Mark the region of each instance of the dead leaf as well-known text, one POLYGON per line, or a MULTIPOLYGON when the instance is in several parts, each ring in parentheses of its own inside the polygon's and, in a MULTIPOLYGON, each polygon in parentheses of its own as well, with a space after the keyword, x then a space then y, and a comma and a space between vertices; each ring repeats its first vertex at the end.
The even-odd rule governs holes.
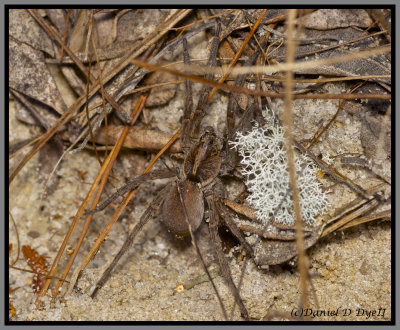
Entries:
MULTIPOLYGON (((163 86, 160 87, 152 88, 148 97, 145 104, 146 107, 150 107, 159 106, 167 103, 174 97, 176 92, 177 86, 176 84, 172 84, 163 86)), ((175 76, 164 72, 153 72, 149 77, 145 85, 149 85, 170 82, 176 80, 175 76)))
POLYGON ((310 29, 327 30, 346 27, 355 26, 366 28, 373 22, 366 11, 362 9, 320 9, 300 19, 301 24, 305 27, 310 29))
POLYGON ((54 58, 55 54, 52 41, 39 25, 25 9, 13 9, 9 11, 9 33, 10 37, 22 43, 29 45, 36 50, 39 50, 45 52, 54 58))
MULTIPOLYGON (((319 59, 329 58, 344 55, 348 55, 353 52, 358 52, 362 50, 371 49, 371 46, 376 47, 375 39, 367 38, 345 46, 331 49, 314 54, 315 51, 345 42, 353 40, 365 36, 363 32, 353 28, 339 28, 334 30, 324 31, 304 29, 304 33, 309 43, 299 45, 296 54, 298 59, 304 58, 308 61, 319 59)), ((322 65, 307 69, 301 70, 297 70, 296 73, 303 74, 314 74, 336 76, 379 75, 391 73, 391 62, 383 55, 379 55, 367 58, 350 60, 345 62, 328 65, 322 65)), ((286 47, 280 47, 273 51, 272 57, 280 61, 285 61, 286 55, 286 47)), ((391 84, 390 78, 382 78, 378 80, 391 84)))
MULTIPOLYGON (((135 127, 130 128, 127 136, 124 142, 123 147, 133 149, 140 149, 150 151, 157 151, 161 150, 164 146, 170 139, 172 135, 161 132, 157 130, 143 129, 139 129, 135 127)), ((120 126, 110 125, 107 130, 108 137, 108 141, 109 145, 114 145, 117 141, 122 131, 124 126, 120 126)), ((99 144, 105 144, 106 131, 104 127, 100 127, 95 133, 94 136, 95 142, 99 144)), ((167 152, 176 153, 181 151, 179 141, 176 141, 168 150, 167 152)))
MULTIPOLYGON (((50 20, 56 27, 60 32, 64 33, 65 26, 66 14, 64 10, 62 9, 45 9, 46 14, 50 20)), ((71 23, 69 20, 69 25, 68 23, 69 28, 71 27, 71 23)), ((67 36, 69 35, 67 29, 67 36)))
POLYGON ((10 40, 9 45, 9 87, 29 97, 46 104, 60 114, 64 113, 67 108, 62 98, 56 85, 55 81, 44 62, 44 56, 42 51, 34 49, 27 44, 10 40))

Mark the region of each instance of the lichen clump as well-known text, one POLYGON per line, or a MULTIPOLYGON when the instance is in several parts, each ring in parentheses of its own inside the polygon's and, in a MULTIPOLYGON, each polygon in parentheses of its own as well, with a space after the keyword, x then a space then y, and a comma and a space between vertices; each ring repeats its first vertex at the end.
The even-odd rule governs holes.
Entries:
MULTIPOLYGON (((258 127, 257 122, 250 132, 236 134, 236 142, 232 142, 232 146, 237 149, 241 157, 242 173, 246 179, 245 183, 250 194, 247 198, 247 203, 256 210, 258 219, 267 224, 273 219, 277 222, 289 225, 294 224, 294 210, 291 192, 289 186, 289 177, 286 153, 283 145, 284 141, 283 129, 276 121, 273 115, 269 114, 266 119, 267 122, 264 127, 258 127)), ((297 170, 301 216, 304 222, 310 225, 314 225, 316 216, 325 212, 329 205, 326 194, 322 190, 322 185, 317 181, 316 174, 318 169, 309 158, 297 152, 295 165, 297 170)))

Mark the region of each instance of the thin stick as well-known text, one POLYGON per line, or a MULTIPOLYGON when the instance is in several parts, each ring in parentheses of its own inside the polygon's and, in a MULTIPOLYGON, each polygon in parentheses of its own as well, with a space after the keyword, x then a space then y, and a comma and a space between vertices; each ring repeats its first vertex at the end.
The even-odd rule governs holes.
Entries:
POLYGON ((324 229, 321 235, 321 237, 323 237, 341 228, 349 222, 367 212, 369 212, 373 209, 378 205, 379 205, 379 201, 374 197, 358 209, 342 218, 337 222, 331 225, 330 225, 324 229))
MULTIPOLYGON (((136 60, 130 60, 133 64, 152 70, 166 72, 186 79, 206 85, 219 88, 220 89, 232 92, 275 98, 285 98, 285 93, 277 93, 255 90, 220 83, 202 78, 197 76, 191 75, 169 68, 162 66, 158 66, 140 61, 136 60)), ((368 94, 361 94, 308 94, 304 95, 300 94, 292 95, 293 99, 383 99, 387 100, 391 99, 391 95, 387 94, 368 94)), ((262 70, 258 70, 259 66, 255 66, 247 68, 245 67, 237 71, 238 74, 242 74, 254 72, 262 72, 262 70)), ((199 67, 190 65, 191 66, 184 66, 183 69, 199 69, 199 67)), ((212 67, 209 67, 210 72, 219 71, 212 68, 212 67)), ((284 66, 288 69, 293 67, 284 66)))
POLYGON ((64 32, 61 46, 60 55, 60 62, 62 61, 63 57, 64 47, 66 39, 68 27, 69 20, 70 14, 71 9, 67 9, 67 15, 65 23, 64 32))
POLYGON ((338 229, 338 230, 342 230, 353 227, 353 226, 360 225, 360 224, 370 222, 374 220, 381 219, 386 219, 390 220, 391 218, 391 210, 387 210, 375 214, 366 216, 359 218, 356 219, 346 224, 339 228, 338 229))
MULTIPOLYGON (((375 48, 345 55, 340 55, 329 58, 310 61, 301 61, 290 63, 283 63, 267 66, 239 67, 232 68, 231 74, 235 75, 253 73, 264 73, 264 74, 288 71, 292 71, 309 69, 321 66, 324 66, 363 58, 367 58, 371 56, 391 52, 391 44, 375 48)), ((206 69, 206 67, 201 67, 192 65, 190 66, 184 66, 184 69, 191 70, 197 74, 204 74, 205 72, 214 73, 220 73, 220 68, 214 68, 206 69)))
POLYGON ((9 209, 9 214, 12 220, 16 234, 17 242, 17 256, 14 262, 10 264, 12 265, 11 266, 15 265, 18 260, 19 260, 20 252, 20 244, 19 235, 15 220, 14 219, 10 210, 9 209))
MULTIPOLYGON (((298 268, 300 275, 300 280, 302 308, 307 308, 308 304, 307 285, 308 272, 306 266, 307 262, 305 253, 304 242, 304 237, 302 225, 301 212, 295 164, 295 158, 293 146, 294 145, 293 128, 292 99, 293 73, 290 69, 286 74, 286 78, 287 78, 285 86, 286 95, 284 99, 284 110, 283 117, 285 145, 288 161, 288 170, 290 178, 290 187, 291 187, 295 218, 296 243, 298 255, 298 268)), ((289 65, 294 62, 296 49, 296 45, 293 39, 294 29, 294 20, 296 16, 296 10, 289 10, 287 22, 287 64, 289 65)))
MULTIPOLYGON (((90 80, 89 78, 87 79, 86 94, 86 114, 89 131, 91 139, 96 156, 97 159, 101 167, 102 163, 102 162, 99 155, 97 150, 95 141, 93 133, 93 128, 91 122, 88 108, 89 100, 89 94, 90 80)), ((88 77, 91 77, 90 76, 91 66, 93 55, 92 53, 90 56, 88 72, 88 77)))
POLYGON ((106 132, 105 139, 105 148, 106 146, 105 153, 105 157, 107 157, 108 153, 108 133, 107 135, 108 129, 108 121, 106 105, 105 97, 104 82, 103 84, 102 72, 99 58, 94 38, 92 33, 91 38, 92 45, 94 52, 97 66, 98 70, 98 77, 100 85, 100 89, 102 97, 102 101, 104 116, 104 124, 106 132))

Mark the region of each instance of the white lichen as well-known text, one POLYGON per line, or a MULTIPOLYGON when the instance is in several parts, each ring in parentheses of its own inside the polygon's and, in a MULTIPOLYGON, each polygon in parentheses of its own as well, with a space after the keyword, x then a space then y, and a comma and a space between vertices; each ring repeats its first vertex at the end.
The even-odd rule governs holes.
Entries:
MULTIPOLYGON (((241 157, 242 173, 246 179, 245 183, 250 194, 247 198, 247 203, 256 210, 258 219, 266 224, 273 219, 277 222, 290 225, 294 223, 294 216, 292 196, 289 186, 289 177, 286 153, 283 145, 284 141, 283 128, 278 124, 273 116, 267 110, 265 118, 267 122, 264 127, 258 127, 257 122, 250 132, 237 134, 236 141, 232 143, 232 147, 237 149, 241 157)), ((301 213, 303 221, 310 225, 314 225, 316 216, 325 212, 329 205, 326 194, 322 191, 322 185, 317 181, 316 174, 318 169, 309 158, 297 152, 295 164, 297 172, 301 213)))

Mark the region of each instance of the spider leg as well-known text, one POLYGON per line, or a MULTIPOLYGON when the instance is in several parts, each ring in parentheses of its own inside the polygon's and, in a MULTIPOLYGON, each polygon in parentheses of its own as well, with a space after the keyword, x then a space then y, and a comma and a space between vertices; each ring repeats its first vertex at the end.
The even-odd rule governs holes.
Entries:
MULTIPOLYGON (((225 174, 231 171, 235 168, 238 159, 237 152, 229 147, 229 141, 233 141, 235 134, 238 129, 236 125, 235 119, 235 115, 239 108, 237 97, 240 95, 236 93, 231 93, 228 104, 226 120, 227 134, 227 144, 225 152, 226 168, 223 174, 225 174)), ((243 115, 240 121, 239 125, 242 126, 246 123, 250 123, 254 112, 253 106, 250 106, 243 115), (250 118, 249 113, 251 116, 250 118)), ((258 47, 257 49, 247 60, 243 65, 243 67, 254 65, 261 51, 258 47)), ((239 87, 243 87, 247 74, 242 74, 237 76, 234 86, 239 87)), ((263 49, 266 45, 265 41, 261 46, 263 49)))
POLYGON ((244 247, 251 257, 252 258, 254 258, 254 253, 252 248, 248 242, 246 240, 243 234, 243 233, 236 224, 231 218, 227 209, 219 199, 217 202, 216 200, 216 207, 218 211, 219 214, 225 223, 225 224, 231 232, 239 241, 244 247))
MULTIPOLYGON (((206 114, 207 110, 207 103, 208 97, 212 88, 208 86, 204 86, 201 90, 197 106, 194 112, 191 117, 189 132, 191 141, 198 141, 200 137, 200 127, 202 120, 206 114)), ((221 24, 217 22, 217 24, 211 47, 209 58, 207 66, 211 67, 215 66, 217 61, 216 58, 218 50, 219 42, 219 37, 221 30, 221 24)), ((204 78, 207 80, 212 80, 214 75, 212 72, 208 72, 204 78)))
MULTIPOLYGON (((185 92, 186 94, 185 105, 182 124, 181 143, 181 148, 186 155, 189 150, 191 145, 190 136, 190 123, 193 106, 192 81, 185 79, 185 92)), ((190 58, 187 43, 187 39, 183 37, 183 50, 184 64, 189 65, 190 63, 190 58)))
POLYGON ((122 256, 128 251, 135 237, 149 220, 151 218, 155 216, 159 210, 163 202, 166 192, 170 188, 168 184, 164 189, 161 190, 153 201, 149 206, 144 212, 141 217, 139 221, 132 230, 129 234, 121 248, 111 263, 105 271, 100 279, 97 283, 95 288, 91 295, 92 299, 97 295, 98 290, 102 288, 109 278, 113 270, 122 256))
POLYGON ((229 265, 226 259, 224 254, 221 240, 219 236, 218 229, 218 214, 215 203, 214 198, 210 195, 207 201, 210 209, 209 233, 210 231, 211 240, 214 246, 220 266, 222 275, 228 283, 228 285, 235 298, 235 300, 239 307, 241 311, 241 315, 248 321, 249 317, 246 307, 244 305, 239 293, 239 291, 234 283, 230 272, 229 265))
POLYGON ((140 185, 145 182, 149 180, 168 178, 176 176, 177 174, 167 169, 162 169, 160 170, 156 170, 139 176, 134 179, 128 181, 127 184, 120 188, 113 194, 103 202, 98 205, 95 209, 88 211, 83 214, 85 216, 93 214, 103 210, 105 208, 112 202, 120 196, 124 195, 128 192, 135 189, 140 185))

